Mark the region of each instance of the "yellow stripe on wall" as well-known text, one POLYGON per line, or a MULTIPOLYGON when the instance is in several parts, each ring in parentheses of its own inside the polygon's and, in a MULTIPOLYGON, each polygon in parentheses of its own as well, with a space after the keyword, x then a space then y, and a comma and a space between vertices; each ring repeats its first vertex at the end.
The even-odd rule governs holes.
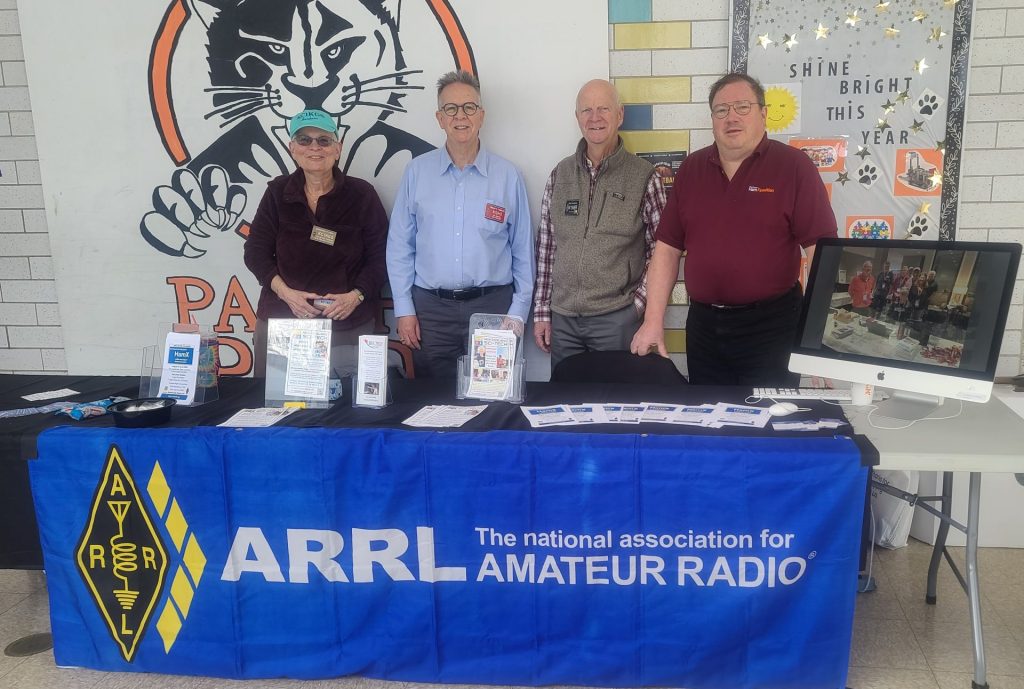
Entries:
POLYGON ((689 151, 689 130, 651 130, 649 131, 619 131, 621 136, 628 151, 633 153, 646 152, 677 151, 689 151))
POLYGON ((618 50, 625 50, 685 48, 691 48, 691 22, 654 22, 614 24, 614 48, 618 50))
POLYGON ((685 330, 681 329, 666 329, 664 333, 666 349, 671 353, 685 353, 686 347, 685 330))
POLYGON ((633 77, 616 79, 615 84, 620 94, 622 102, 627 104, 640 103, 688 103, 691 99, 691 77, 633 77))

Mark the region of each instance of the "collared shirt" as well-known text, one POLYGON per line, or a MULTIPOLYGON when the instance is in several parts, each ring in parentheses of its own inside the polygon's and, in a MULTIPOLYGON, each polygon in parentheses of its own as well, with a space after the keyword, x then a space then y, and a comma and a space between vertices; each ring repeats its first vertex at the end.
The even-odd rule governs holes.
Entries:
MULTIPOLYGON (((551 300, 552 286, 551 277, 556 248, 550 206, 556 179, 557 166, 549 176, 543 193, 537 241, 536 291, 534 302, 534 321, 545 322, 551 320, 551 300)), ((655 243, 655 232, 666 204, 666 194, 660 176, 654 171, 647 183, 641 209, 644 224, 645 250, 645 265, 642 277, 634 294, 634 305, 641 314, 646 309, 647 270, 655 243)), ((592 198, 600 166, 596 167, 587 157, 586 161, 590 177, 590 197, 592 198)))
POLYGON ((513 284, 514 292, 509 314, 527 320, 534 284, 533 247, 530 213, 523 178, 511 163, 481 147, 474 161, 461 170, 454 165, 444 146, 415 158, 407 167, 397 194, 391 218, 387 247, 387 265, 397 318, 415 314, 411 293, 413 285, 428 289, 458 289, 513 284))
POLYGON ((812 247, 819 238, 837 236, 837 225, 821 176, 805 152, 764 137, 753 153, 742 162, 731 180, 725 175, 715 144, 687 156, 679 171, 656 235, 658 240, 685 252, 684 277, 691 300, 708 304, 742 305, 761 301, 786 293, 797 280, 801 256, 800 247, 812 247))
POLYGON ((873 275, 869 275, 865 277, 860 272, 851 279, 848 288, 848 292, 852 300, 852 306, 855 308, 865 308, 871 305, 871 296, 875 286, 875 279, 873 275))

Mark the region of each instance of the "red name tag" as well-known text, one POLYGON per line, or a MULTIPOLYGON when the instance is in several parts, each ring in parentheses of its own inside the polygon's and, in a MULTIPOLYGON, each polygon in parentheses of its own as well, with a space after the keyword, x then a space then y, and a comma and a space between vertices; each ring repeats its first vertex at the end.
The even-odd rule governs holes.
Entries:
POLYGON ((487 203, 485 209, 485 218, 492 221, 501 222, 505 222, 506 213, 505 209, 490 203, 487 203))

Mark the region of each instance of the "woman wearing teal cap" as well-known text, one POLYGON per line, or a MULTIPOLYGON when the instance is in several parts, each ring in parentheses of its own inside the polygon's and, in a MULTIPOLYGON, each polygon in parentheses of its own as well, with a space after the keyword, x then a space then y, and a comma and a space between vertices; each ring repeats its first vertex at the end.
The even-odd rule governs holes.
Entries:
POLYGON ((305 110, 289 120, 289 150, 299 169, 271 181, 254 217, 244 249, 245 264, 263 287, 257 307, 254 375, 265 376, 267 318, 332 318, 332 364, 341 346, 357 344, 358 336, 372 332, 381 289, 386 280, 385 249, 388 219, 377 193, 368 182, 345 174, 337 166, 342 148, 334 118, 320 110, 305 110))

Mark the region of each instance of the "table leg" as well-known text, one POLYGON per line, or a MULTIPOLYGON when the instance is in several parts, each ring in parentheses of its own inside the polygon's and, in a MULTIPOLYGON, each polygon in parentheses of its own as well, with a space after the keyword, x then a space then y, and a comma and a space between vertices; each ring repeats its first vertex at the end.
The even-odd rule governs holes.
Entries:
POLYGON ((974 677, 972 681, 972 689, 988 689, 986 677, 986 663, 982 627, 978 573, 977 551, 978 545, 978 523, 980 500, 981 473, 971 472, 969 479, 969 490, 965 556, 967 592, 971 618, 974 661, 974 677))
MULTIPOLYGON (((947 519, 940 519, 927 576, 926 604, 933 605, 937 602, 937 575, 940 562, 945 549, 950 524, 947 519)), ((940 512, 947 517, 951 517, 951 500, 953 481, 953 474, 949 472, 942 472, 942 491, 940 505, 940 512)))

